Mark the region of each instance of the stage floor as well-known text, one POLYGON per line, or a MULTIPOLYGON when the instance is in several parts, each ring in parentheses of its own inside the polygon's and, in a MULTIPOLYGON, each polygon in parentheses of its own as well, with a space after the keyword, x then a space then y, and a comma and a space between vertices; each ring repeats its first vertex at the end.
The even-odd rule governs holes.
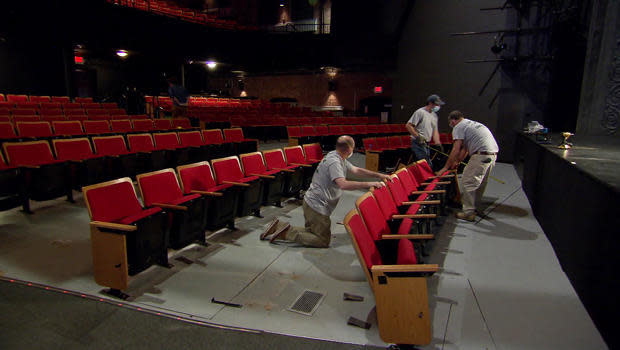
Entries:
MULTIPOLYGON (((223 230, 209 236, 210 247, 193 246, 169 254, 173 269, 153 267, 133 278, 128 292, 134 299, 128 303, 146 309, 170 313, 205 322, 300 337, 330 340, 347 343, 386 346, 379 337, 374 312, 374 300, 344 227, 339 224, 363 191, 345 192, 332 219, 333 240, 330 249, 312 249, 283 244, 275 245, 260 241, 257 236, 275 215, 295 225, 303 226, 303 215, 299 201, 291 200, 282 208, 263 207, 263 220, 253 217, 237 219, 238 232, 223 230), (306 289, 327 293, 312 317, 287 311, 288 306, 306 289), (349 316, 369 321, 373 326, 368 330, 347 326, 349 316), (342 301, 344 292, 365 296, 363 302, 342 301), (237 308, 210 303, 212 298, 244 305, 237 308), (175 259, 180 256, 194 260, 190 265, 175 259)), ((506 183, 490 180, 485 199, 488 205, 483 218, 474 223, 459 221, 450 216, 441 228, 429 262, 441 264, 441 271, 429 279, 431 309, 433 313, 433 342, 425 349, 605 349, 605 345, 561 268, 550 244, 532 214, 516 173, 511 165, 498 164, 492 175, 506 183)), ((89 219, 82 197, 78 195, 74 204, 59 200, 33 204, 34 215, 25 215, 17 209, 0 213, 0 272, 2 276, 40 283, 104 298, 93 279, 88 225, 89 219)), ((357 154, 352 161, 363 165, 363 156, 357 154)))

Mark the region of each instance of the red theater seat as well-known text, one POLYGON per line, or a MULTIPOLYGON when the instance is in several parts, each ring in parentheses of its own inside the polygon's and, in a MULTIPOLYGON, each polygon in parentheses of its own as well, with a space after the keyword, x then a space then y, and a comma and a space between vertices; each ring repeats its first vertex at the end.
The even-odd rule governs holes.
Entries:
POLYGON ((85 132, 88 134, 105 134, 110 133, 110 127, 108 121, 104 120, 95 121, 93 120, 87 120, 82 122, 84 127, 85 132))
POLYGON ((299 198, 300 192, 303 188, 304 173, 301 166, 287 165, 285 160, 284 153, 281 149, 273 149, 275 150, 262 151, 266 166, 270 170, 278 170, 283 172, 284 179, 283 192, 284 196, 295 196, 299 198))
POLYGON ((10 102, 28 102, 28 96, 26 95, 19 95, 7 94, 6 96, 6 100, 10 102))
POLYGON ((258 147, 258 140, 252 139, 245 139, 242 128, 232 128, 230 129, 224 129, 223 131, 225 140, 228 142, 233 142, 236 146, 235 153, 239 154, 242 153, 248 153, 257 151, 258 147))
POLYGON ((323 158, 323 154, 321 146, 317 143, 312 143, 314 144, 305 144, 304 143, 303 148, 307 161, 310 163, 320 162, 323 158))
POLYGON ((37 138, 41 138, 52 137, 53 135, 52 129, 50 123, 41 121, 37 122, 20 122, 16 122, 16 127, 19 137, 37 138))
POLYGON ((159 150, 165 150, 168 163, 169 167, 175 167, 179 165, 188 164, 190 163, 190 157, 189 150, 181 146, 178 136, 176 132, 165 132, 163 133, 154 133, 153 137, 156 149, 159 150))
POLYGON ((426 277, 438 271, 438 265, 420 265, 416 257, 413 243, 406 239, 397 239, 380 245, 390 247, 394 256, 389 257, 391 263, 382 257, 386 252, 376 243, 357 210, 353 209, 345 217, 343 223, 350 237, 363 270, 375 296, 378 327, 382 340, 390 343, 421 344, 428 344, 432 339, 426 277), (417 296, 412 299, 410 292, 417 296), (399 323, 394 323, 393 319, 398 319, 399 323))
POLYGON ((78 121, 53 121, 52 124, 54 131, 55 135, 66 135, 70 136, 77 135, 81 135, 85 133, 82 129, 82 124, 78 121))
POLYGON ((52 141, 53 147, 58 160, 70 162, 72 180, 73 188, 77 190, 84 186, 101 182, 108 179, 106 165, 107 167, 106 158, 101 156, 95 155, 92 150, 90 142, 87 138, 74 138, 70 139, 56 139, 52 141))
POLYGON ((135 177, 135 175, 143 171, 145 167, 144 160, 138 153, 131 153, 128 149, 123 136, 117 135, 113 136, 98 136, 92 137, 92 140, 96 154, 99 156, 108 156, 109 161, 108 166, 110 173, 112 177, 120 177, 124 176, 135 177))
POLYGON ((260 206, 263 196, 263 187, 262 180, 256 176, 252 176, 246 177, 243 172, 239 160, 235 155, 229 157, 216 159, 212 160, 213 169, 216 176, 216 180, 219 185, 224 184, 231 184, 239 187, 240 192, 239 197, 239 203, 237 216, 246 216, 252 213, 257 216, 260 216, 260 206))
POLYGON ((17 133, 16 133, 12 123, 8 122, 0 122, 0 139, 8 139, 17 138, 17 133))
POLYGON ((100 285, 110 287, 117 292, 128 287, 129 280, 128 275, 134 275, 155 264, 169 267, 167 256, 167 242, 168 216, 159 208, 143 209, 137 197, 131 179, 123 178, 85 187, 83 192, 91 220, 91 239, 95 281, 100 285))
POLYGON ((127 119, 125 120, 112 120, 110 121, 111 129, 113 132, 118 133, 128 133, 133 131, 131 121, 127 119))
POLYGON ((207 205, 208 209, 206 227, 211 230, 217 230, 226 226, 234 230, 234 218, 237 212, 238 200, 238 191, 236 187, 231 184, 226 184, 218 185, 216 184, 209 162, 200 162, 192 164, 177 167, 177 169, 181 182, 182 188, 185 194, 199 194, 205 197, 209 203, 207 205))
POLYGON ((88 103, 92 103, 93 101, 94 100, 90 97, 76 97, 74 100, 75 103, 81 103, 79 104, 88 103))
POLYGON ((132 122, 134 131, 150 131, 154 130, 154 128, 153 121, 149 119, 132 119, 132 122))
POLYGON ((150 155, 150 159, 145 156, 145 166, 146 170, 158 170, 166 168, 168 165, 167 151, 163 150, 156 150, 153 139, 151 134, 144 133, 142 134, 128 134, 127 138, 129 146, 131 152, 138 152, 150 155))
POLYGON ((189 129, 193 128, 192 127, 189 119, 187 118, 176 118, 172 120, 172 124, 174 128, 189 129))
POLYGON ((170 119, 161 118, 159 119, 154 119, 154 126, 156 130, 168 130, 173 128, 172 123, 170 119))
POLYGON ((14 143, 8 142, 3 144, 4 151, 6 155, 8 165, 15 167, 22 167, 23 176, 22 195, 23 200, 22 205, 25 212, 30 213, 30 200, 42 201, 49 200, 66 195, 69 201, 73 201, 69 172, 69 168, 67 163, 55 159, 49 144, 47 141, 31 141, 14 143))
POLYGON ((170 235, 170 247, 177 249, 182 248, 194 242, 205 244, 206 209, 206 200, 198 194, 192 194, 184 195, 180 187, 175 173, 173 169, 165 169, 153 172, 137 175, 137 181, 144 204, 148 207, 158 207, 169 212, 171 216, 170 235))
POLYGON ((262 205, 268 205, 272 204, 278 207, 281 207, 281 200, 283 192, 284 178, 281 170, 268 170, 265 164, 262 154, 259 152, 252 152, 254 153, 241 154, 239 157, 243 166, 244 173, 246 177, 253 176, 257 176, 263 179, 263 194, 262 205))
POLYGON ((69 97, 65 96, 52 96, 51 99, 52 102, 61 103, 63 104, 70 103, 70 101, 69 97))

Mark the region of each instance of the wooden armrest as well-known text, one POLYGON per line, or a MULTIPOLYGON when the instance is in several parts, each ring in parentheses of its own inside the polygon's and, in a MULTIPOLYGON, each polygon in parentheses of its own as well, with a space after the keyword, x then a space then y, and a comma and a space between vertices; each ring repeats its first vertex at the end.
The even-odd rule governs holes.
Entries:
POLYGON ((433 182, 435 183, 430 182, 426 182, 419 184, 423 186, 428 185, 434 184, 439 185, 446 185, 452 183, 448 181, 440 182, 442 181, 437 181, 439 182, 433 182))
POLYGON ((251 176, 256 176, 262 178, 271 179, 275 179, 275 176, 270 175, 258 174, 248 174, 251 176))
POLYGON ((223 194, 219 192, 201 191, 197 190, 193 190, 189 192, 198 194, 211 196, 215 196, 220 197, 218 196, 223 196, 223 194))
POLYGON ((277 168, 273 168, 273 170, 275 170, 287 172, 294 173, 295 171, 291 169, 277 168))
POLYGON ((41 166, 31 165, 21 165, 20 167, 24 168, 33 169, 39 169, 40 167, 41 166))
POLYGON ((223 184, 229 184, 237 186, 248 187, 250 186, 250 184, 237 182, 229 181, 222 181, 223 184))
POLYGON ((442 202, 439 200, 427 200, 423 201, 407 201, 402 203, 402 205, 412 205, 416 204, 427 205, 438 205, 442 202))
POLYGON ((390 234, 391 235, 383 235, 382 234, 381 239, 410 239, 427 240, 434 239, 434 235, 432 234, 405 234, 407 235, 398 234, 394 235, 390 234))
POLYGON ((433 273, 439 271, 439 266, 436 264, 418 264, 416 265, 373 265, 371 269, 374 275, 375 273, 398 272, 426 272, 433 273))
POLYGON ((421 191, 414 191, 410 193, 412 194, 442 194, 446 192, 445 190, 423 190, 421 191))
POLYGON ((439 175, 430 177, 428 177, 432 179, 439 178, 450 178, 455 177, 455 174, 447 174, 445 175, 439 175))
POLYGON ((138 227, 131 225, 119 224, 115 223, 98 221, 91 221, 89 225, 94 226, 100 228, 117 230, 124 231, 136 231, 138 227))
POLYGON ((308 167, 312 167, 313 166, 308 164, 294 163, 289 163, 296 166, 308 167))
POLYGON ((189 209, 185 206, 173 205, 169 204, 159 203, 153 203, 153 206, 155 206, 168 209, 177 210, 181 210, 186 211, 189 209))
POLYGON ((74 163, 83 163, 84 160, 80 159, 75 159, 73 160, 69 160, 69 162, 74 163))
POLYGON ((392 219, 404 219, 408 218, 413 219, 426 219, 435 218, 438 216, 435 214, 397 214, 392 216, 392 219))

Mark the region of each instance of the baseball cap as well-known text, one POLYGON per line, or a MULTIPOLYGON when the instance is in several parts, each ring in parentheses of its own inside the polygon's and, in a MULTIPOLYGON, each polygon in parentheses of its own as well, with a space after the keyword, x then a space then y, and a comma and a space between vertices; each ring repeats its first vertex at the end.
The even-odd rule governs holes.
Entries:
POLYGON ((431 102, 437 105, 444 105, 445 103, 438 95, 434 94, 432 95, 430 95, 427 99, 427 103, 431 102))

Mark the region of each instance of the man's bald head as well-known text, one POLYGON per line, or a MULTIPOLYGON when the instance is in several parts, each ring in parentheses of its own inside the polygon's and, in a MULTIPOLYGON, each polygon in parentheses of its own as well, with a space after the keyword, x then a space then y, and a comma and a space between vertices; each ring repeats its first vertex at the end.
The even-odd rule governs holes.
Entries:
POLYGON ((355 143, 354 139, 350 136, 346 135, 342 135, 337 139, 336 146, 336 150, 340 153, 346 158, 348 156, 353 153, 353 151, 355 148, 355 143))

